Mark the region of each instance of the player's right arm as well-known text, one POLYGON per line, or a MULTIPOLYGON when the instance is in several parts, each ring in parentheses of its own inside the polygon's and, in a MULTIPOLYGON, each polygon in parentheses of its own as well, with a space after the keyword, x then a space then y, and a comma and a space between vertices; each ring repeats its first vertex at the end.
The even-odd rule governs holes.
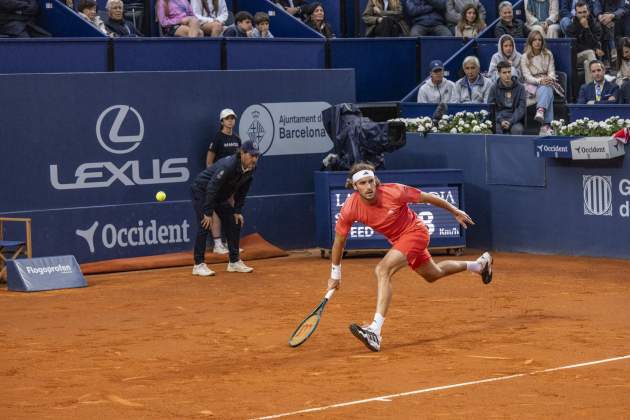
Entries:
POLYGON ((335 237, 331 252, 331 273, 328 282, 328 290, 340 288, 341 274, 341 262, 346 241, 347 236, 352 226, 352 224, 355 218, 351 210, 352 206, 347 202, 351 199, 348 199, 342 208, 336 223, 335 232, 335 237))
POLYGON ((346 241, 347 236, 336 233, 333 245, 331 252, 331 273, 330 277, 328 281, 328 290, 333 289, 337 289, 340 287, 341 273, 341 262, 346 241))

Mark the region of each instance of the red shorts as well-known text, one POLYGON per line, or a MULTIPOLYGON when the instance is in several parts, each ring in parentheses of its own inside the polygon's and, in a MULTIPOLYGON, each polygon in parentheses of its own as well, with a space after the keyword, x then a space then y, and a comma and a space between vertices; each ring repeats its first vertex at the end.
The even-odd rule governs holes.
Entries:
POLYGON ((408 265, 415 271, 418 267, 427 262, 432 258, 428 250, 429 240, 430 239, 428 231, 426 230, 415 230, 407 232, 400 236, 397 241, 393 242, 393 247, 403 253, 407 258, 408 265))

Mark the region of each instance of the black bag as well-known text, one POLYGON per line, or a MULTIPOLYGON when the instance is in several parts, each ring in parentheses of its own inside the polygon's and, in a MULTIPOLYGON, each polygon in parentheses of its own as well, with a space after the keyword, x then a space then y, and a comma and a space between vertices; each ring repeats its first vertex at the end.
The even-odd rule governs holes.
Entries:
POLYGON ((395 121, 377 123, 368 118, 362 116, 360 109, 354 104, 342 103, 322 111, 323 124, 334 145, 333 152, 323 161, 323 170, 348 170, 355 162, 370 162, 377 169, 384 167, 384 153, 390 153, 406 145, 406 131, 404 123, 395 121))

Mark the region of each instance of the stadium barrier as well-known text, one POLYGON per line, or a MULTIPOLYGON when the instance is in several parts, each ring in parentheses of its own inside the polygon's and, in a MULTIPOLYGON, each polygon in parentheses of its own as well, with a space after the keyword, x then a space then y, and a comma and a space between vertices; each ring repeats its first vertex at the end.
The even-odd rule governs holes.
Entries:
MULTIPOLYGON (((437 104, 433 104, 409 102, 400 102, 400 117, 407 118, 412 118, 428 116, 432 117, 437 107, 437 104)), ((446 114, 452 115, 461 112, 477 112, 485 110, 489 113, 488 119, 494 123, 492 116, 494 112, 494 106, 489 104, 447 104, 448 108, 446 114)))
POLYGON ((358 38, 354 39, 333 39, 328 41, 330 52, 330 68, 354 68, 357 86, 357 101, 389 101, 398 99, 412 88, 417 82, 418 73, 416 55, 416 38, 358 38))
POLYGON ((222 39, 212 38, 201 38, 189 39, 168 37, 170 38, 118 38, 112 39, 112 51, 113 71, 155 71, 222 70, 221 52, 223 43, 222 39))
POLYGON ((0 215, 27 215, 33 219, 33 252, 35 256, 73 254, 80 263, 107 259, 152 255, 191 249, 196 227, 190 201, 190 185, 194 176, 203 169, 209 140, 219 129, 218 115, 222 108, 231 107, 239 115, 237 131, 243 139, 256 139, 264 152, 245 209, 245 234, 255 231, 277 246, 293 248, 312 243, 314 238, 313 215, 313 171, 320 168, 322 157, 332 146, 320 120, 321 111, 331 104, 355 101, 354 72, 350 70, 278 70, 274 71, 245 71, 161 72, 0 75, 0 88, 5 102, 11 104, 0 117, 5 137, 18 146, 0 155, 0 175, 4 181, 0 193, 0 215), (167 193, 166 202, 155 202, 154 195, 159 189, 167 193), (85 86, 98 86, 97 95, 85 86), (24 176, 24 165, 28 165, 28 177, 24 176))
POLYGON ((93 38, 108 38, 92 25, 80 17, 74 10, 69 8, 61 0, 39 0, 40 8, 40 13, 36 23, 56 37, 70 37, 93 38))
POLYGON ((324 38, 302 39, 293 39, 277 38, 268 40, 264 39, 240 38, 225 38, 226 54, 226 69, 230 70, 253 69, 325 69, 325 42, 324 38))
POLYGON ((630 105, 618 104, 611 105, 603 104, 592 105, 580 104, 568 104, 569 117, 569 121, 573 122, 579 119, 587 117, 592 120, 603 121, 610 117, 615 116, 623 118, 630 118, 630 105))

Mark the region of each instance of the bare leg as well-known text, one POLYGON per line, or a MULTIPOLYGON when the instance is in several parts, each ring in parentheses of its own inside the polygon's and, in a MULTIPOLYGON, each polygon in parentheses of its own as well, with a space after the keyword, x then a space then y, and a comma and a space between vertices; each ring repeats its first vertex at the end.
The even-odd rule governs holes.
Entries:
POLYGON ((416 273, 423 277, 427 281, 432 283, 441 278, 460 272, 467 270, 467 263, 464 261, 456 261, 452 260, 442 261, 436 264, 432 258, 429 261, 416 269, 416 273))
POLYGON ((385 317, 387 313, 389 305, 391 301, 392 293, 391 277, 402 268, 407 265, 407 259, 405 255, 396 249, 392 248, 378 264, 375 269, 375 273, 377 280, 377 298, 376 313, 378 313, 385 317))
POLYGON ((215 211, 212 216, 212 233, 213 239, 221 238, 222 234, 221 229, 221 221, 215 211))

